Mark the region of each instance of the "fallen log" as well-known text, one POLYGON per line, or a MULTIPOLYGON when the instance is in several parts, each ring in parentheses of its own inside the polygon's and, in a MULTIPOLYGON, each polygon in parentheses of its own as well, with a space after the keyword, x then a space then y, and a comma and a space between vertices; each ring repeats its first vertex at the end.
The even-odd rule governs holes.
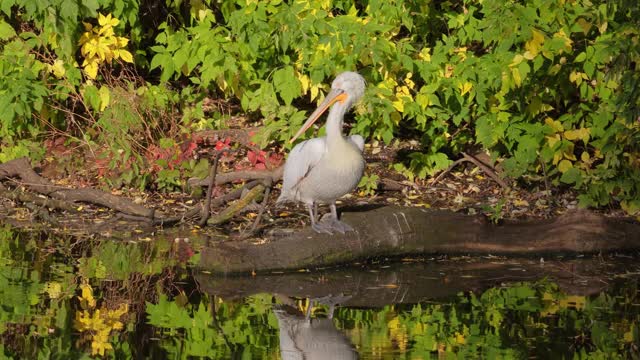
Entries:
MULTIPOLYGON (((204 209, 210 209, 211 204, 218 206, 228 201, 241 197, 242 190, 246 188, 253 197, 249 197, 241 199, 210 221, 210 225, 218 225, 231 219, 234 215, 243 210, 245 206, 253 201, 265 188, 260 182, 250 183, 224 196, 215 199, 211 199, 209 190, 206 203, 196 205, 191 209, 177 216, 169 217, 154 209, 137 204, 131 200, 98 189, 86 188, 69 188, 56 185, 49 180, 41 176, 32 168, 28 158, 19 158, 0 164, 0 182, 8 179, 27 190, 44 196, 42 199, 19 192, 13 193, 0 183, 0 196, 14 200, 63 210, 76 212, 78 202, 89 203, 103 206, 118 212, 117 219, 126 219, 138 222, 147 222, 155 225, 168 226, 183 222, 188 219, 202 213, 204 209)), ((239 180, 245 175, 251 176, 256 174, 240 172, 215 176, 217 166, 212 167, 213 180, 223 177, 226 182, 230 179, 239 180)), ((265 183, 271 184, 271 176, 282 176, 282 167, 271 171, 258 172, 258 177, 263 176, 265 183)), ((210 218, 207 210, 203 225, 210 218)))
POLYGON ((54 199, 70 203, 81 202, 87 202, 99 205, 127 214, 149 218, 153 218, 154 214, 154 209, 150 209, 114 195, 100 190, 86 188, 74 189, 61 187, 42 177, 34 171, 27 158, 19 158, 1 164, 0 169, 0 180, 8 178, 16 177, 20 179, 20 184, 33 192, 48 196, 54 199))
POLYGON ((640 248, 640 224, 631 220, 605 217, 585 210, 570 212, 554 219, 530 221, 511 221, 498 225, 487 222, 484 217, 466 215, 448 211, 390 206, 384 206, 343 213, 341 218, 355 228, 355 232, 330 235, 316 233, 308 227, 292 233, 286 237, 267 241, 258 244, 254 241, 222 242, 204 249, 201 256, 200 267, 213 272, 226 273, 244 273, 283 269, 298 269, 320 267, 374 258, 437 253, 450 254, 510 254, 527 255, 551 253, 588 253, 635 249, 640 248))

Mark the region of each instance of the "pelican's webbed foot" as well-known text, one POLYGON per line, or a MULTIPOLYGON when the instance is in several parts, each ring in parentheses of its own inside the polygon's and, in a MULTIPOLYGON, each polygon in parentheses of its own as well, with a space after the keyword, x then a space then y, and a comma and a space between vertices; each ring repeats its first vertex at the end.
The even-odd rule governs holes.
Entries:
POLYGON ((353 227, 348 224, 337 219, 332 217, 329 217, 329 218, 321 220, 319 224, 322 224, 327 228, 333 231, 343 234, 350 231, 355 231, 353 227))
POLYGON ((312 229, 318 233, 323 233, 331 235, 333 235, 333 229, 324 222, 318 222, 316 223, 312 223, 312 229))

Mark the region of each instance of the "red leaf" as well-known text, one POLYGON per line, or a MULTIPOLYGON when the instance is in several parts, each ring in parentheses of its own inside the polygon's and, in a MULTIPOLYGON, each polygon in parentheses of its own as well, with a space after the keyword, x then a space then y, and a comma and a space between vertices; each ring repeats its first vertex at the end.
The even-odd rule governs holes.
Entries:
POLYGON ((256 164, 258 161, 258 157, 254 151, 250 150, 247 153, 247 157, 251 164, 256 165, 256 164))

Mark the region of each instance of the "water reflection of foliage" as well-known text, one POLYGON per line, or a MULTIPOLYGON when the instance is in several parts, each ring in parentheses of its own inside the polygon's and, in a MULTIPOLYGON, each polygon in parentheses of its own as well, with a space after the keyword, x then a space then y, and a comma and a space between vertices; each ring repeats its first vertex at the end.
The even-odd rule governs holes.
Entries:
POLYGON ((137 350, 127 341, 136 319, 144 319, 144 301, 157 298, 157 292, 171 287, 172 283, 184 273, 175 271, 187 265, 176 260, 175 254, 178 249, 173 242, 161 241, 139 244, 129 242, 101 241, 33 232, 18 232, 8 227, 0 227, 0 325, 0 358, 80 358, 91 352, 99 354, 106 349, 105 357, 132 358, 137 350), (122 329, 126 326, 119 317, 128 311, 129 331, 122 329), (74 321, 80 334, 74 331, 74 321))
POLYGON ((148 322, 157 328, 158 335, 162 338, 161 346, 170 358, 187 358, 192 356, 215 358, 229 358, 234 354, 243 358, 278 358, 278 330, 277 320, 271 310, 272 304, 271 295, 257 295, 247 299, 245 303, 227 303, 218 298, 203 298, 199 304, 181 306, 174 300, 169 300, 166 296, 161 296, 157 304, 147 303, 148 322))
MULTIPOLYGON (((73 329, 73 321, 84 309, 77 296, 83 297, 82 277, 91 285, 96 304, 85 319, 95 315, 95 309, 117 310, 128 304, 128 314, 113 320, 108 338, 102 342, 107 358, 122 358, 159 356, 179 358, 202 356, 217 358, 240 356, 247 358, 278 358, 278 323, 272 311, 272 295, 257 295, 238 302, 227 302, 199 293, 185 270, 187 264, 178 257, 182 243, 156 241, 142 244, 110 241, 89 241, 31 233, 17 233, 6 227, 0 228, 0 357, 33 358, 81 358, 91 354, 91 346, 73 329), (159 340, 149 340, 149 332, 159 340)), ((630 278, 598 295, 589 297, 564 293, 551 282, 524 283, 492 288, 481 293, 463 293, 445 303, 424 303, 416 305, 391 305, 376 310, 339 308, 333 318, 337 326, 345 331, 354 345, 368 358, 429 358, 435 355, 444 357, 525 358, 531 355, 541 358, 623 358, 629 354, 638 355, 640 312, 637 281, 630 273, 630 278)))
POLYGON ((594 298, 564 294, 555 284, 548 282, 524 283, 490 289, 481 294, 464 293, 447 303, 426 303, 409 306, 392 305, 376 310, 340 309, 336 317, 340 320, 339 326, 345 330, 361 353, 369 357, 378 358, 377 354, 393 354, 394 358, 400 357, 413 359, 428 358, 436 354, 440 357, 471 358, 527 358, 532 355, 538 358, 577 358, 581 359, 612 358, 622 358, 631 353, 638 355, 640 310, 637 305, 638 293, 633 289, 616 289, 625 293, 616 297, 603 293, 594 298))
POLYGON ((91 354, 104 356, 106 350, 113 350, 111 343, 109 338, 112 332, 122 330, 124 325, 121 321, 121 317, 128 313, 128 303, 123 303, 117 304, 117 308, 111 309, 107 308, 104 304, 100 307, 97 307, 97 302, 93 295, 93 290, 89 284, 84 283, 80 285, 81 293, 78 297, 80 304, 80 309, 77 310, 74 322, 74 327, 79 331, 87 335, 86 339, 91 341, 91 354))

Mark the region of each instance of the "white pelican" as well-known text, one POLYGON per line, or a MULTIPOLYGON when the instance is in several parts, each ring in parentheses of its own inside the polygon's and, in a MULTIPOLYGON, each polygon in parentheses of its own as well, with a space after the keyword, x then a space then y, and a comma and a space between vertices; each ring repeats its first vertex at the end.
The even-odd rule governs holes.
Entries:
POLYGON ((289 201, 300 201, 307 205, 311 220, 312 227, 316 232, 332 234, 334 230, 342 233, 353 231, 352 227, 338 219, 335 200, 355 189, 361 179, 365 165, 363 156, 364 140, 359 134, 344 138, 342 131, 344 115, 364 93, 366 83, 362 76, 354 72, 343 72, 333 82, 329 94, 290 141, 291 143, 302 134, 330 107, 326 129, 326 137, 315 138, 301 142, 292 149, 286 161, 284 170, 282 192, 277 202, 289 201), (330 204, 331 216, 328 220, 317 222, 317 203, 330 204))
MULTIPOLYGON (((358 353, 346 335, 337 329, 332 319, 333 315, 333 305, 330 306, 328 317, 311 319, 310 316, 303 316, 290 306, 278 305, 273 309, 278 321, 281 358, 284 360, 317 359, 347 360, 358 359, 358 353)), ((310 309, 313 304, 309 304, 310 309)))

